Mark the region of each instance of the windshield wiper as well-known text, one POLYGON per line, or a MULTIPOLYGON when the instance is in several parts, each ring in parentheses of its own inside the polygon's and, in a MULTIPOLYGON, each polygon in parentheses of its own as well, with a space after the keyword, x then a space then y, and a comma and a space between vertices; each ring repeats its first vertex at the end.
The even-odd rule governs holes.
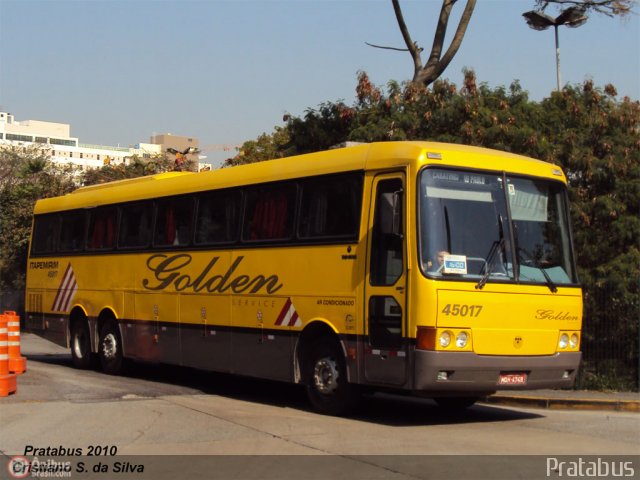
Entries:
POLYGON ((550 277, 546 271, 541 265, 537 259, 533 255, 523 248, 519 247, 518 246, 517 251, 525 254, 527 258, 529 263, 534 267, 538 269, 543 275, 545 279, 546 283, 548 287, 552 293, 557 293, 557 287, 550 277))
POLYGON ((536 258, 533 255, 523 248, 519 247, 518 238, 518 231, 514 221, 513 228, 513 232, 515 247, 516 252, 519 254, 515 255, 520 263, 520 253, 524 253, 526 256, 528 261, 531 265, 539 270, 545 278, 546 284, 552 293, 556 293, 558 289, 546 271, 540 264, 536 258))
POLYGON ((447 250, 448 252, 452 252, 451 241, 451 233, 449 216, 447 207, 445 206, 444 205, 444 210, 445 224, 446 232, 447 250))
POLYGON ((480 290, 484 287, 493 271, 494 260, 497 252, 500 251, 504 252, 505 247, 505 243, 503 223, 502 216, 498 215, 499 236, 499 240, 493 242, 488 254, 486 258, 485 268, 485 272, 483 276, 476 285, 475 288, 480 290))

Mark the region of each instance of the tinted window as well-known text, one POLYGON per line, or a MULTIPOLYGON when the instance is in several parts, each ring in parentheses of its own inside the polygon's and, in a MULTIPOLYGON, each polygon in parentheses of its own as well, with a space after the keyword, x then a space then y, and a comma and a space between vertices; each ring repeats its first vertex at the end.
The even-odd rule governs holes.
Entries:
POLYGON ((369 300, 369 339, 372 346, 384 348, 400 348, 402 344, 402 308, 392 296, 371 296, 369 300))
POLYGON ((187 245, 191 242, 192 231, 193 201, 190 197, 177 198, 179 199, 174 198, 158 201, 154 241, 154 246, 174 246, 187 245))
POLYGON ((507 177, 508 197, 515 231, 516 251, 519 268, 519 277, 522 282, 546 282, 545 274, 555 283, 576 283, 576 277, 574 272, 567 211, 565 189, 562 184, 539 180, 507 177))
POLYGON ((92 250, 111 249, 115 247, 116 241, 117 215, 117 207, 101 207, 90 212, 89 217, 89 225, 87 241, 87 249, 92 250))
POLYGON ((273 240, 285 240, 291 238, 296 194, 295 184, 277 184, 247 190, 245 215, 243 233, 243 240, 248 241, 273 240))
POLYGON ((85 216, 84 212, 71 212, 62 214, 61 218, 60 231, 59 250, 63 252, 69 252, 78 251, 83 250, 85 230, 85 216))
POLYGON ((359 226, 362 190, 362 177, 351 174, 314 179, 303 183, 301 209, 299 225, 299 238, 347 237, 357 235, 359 226))
POLYGON ((119 239, 118 246, 127 248, 144 247, 149 245, 151 236, 152 220, 152 209, 150 203, 139 203, 125 206, 121 208, 121 215, 119 239))
POLYGON ((233 242, 236 238, 239 213, 240 197, 240 192, 215 192, 210 194, 204 195, 199 199, 196 223, 196 244, 206 245, 207 244, 217 244, 233 242))
POLYGON ((486 275, 488 280, 506 280, 514 277, 513 267, 511 263, 510 228, 505 199, 502 173, 494 172, 475 172, 439 169, 427 169, 422 172, 421 183, 421 202, 422 266, 424 271, 435 276, 447 276, 451 278, 470 278, 479 279, 486 275), (461 267, 453 271, 448 267, 453 264, 461 267))
POLYGON ((424 273, 435 276, 446 276, 450 279, 476 279, 480 281, 515 281, 537 283, 559 283, 570 284, 576 282, 570 238, 566 191, 562 183, 545 180, 514 177, 496 172, 478 172, 437 169, 426 169, 421 173, 420 220, 422 266, 424 273))
MULTIPOLYGON (((385 233, 383 226, 383 210, 392 208, 388 206, 393 202, 395 194, 403 190, 402 179, 382 180, 377 184, 374 225, 372 236, 372 244, 370 281, 371 285, 393 285, 401 276, 403 272, 403 237, 392 233, 385 233)), ((403 216, 402 210, 400 216, 401 220, 403 216)), ((401 225, 400 231, 405 230, 401 225)))
POLYGON ((59 216, 55 215, 51 215, 47 216, 40 216, 35 218, 34 227, 34 231, 32 241, 32 252, 38 254, 55 252, 56 246, 56 242, 59 224, 59 216))

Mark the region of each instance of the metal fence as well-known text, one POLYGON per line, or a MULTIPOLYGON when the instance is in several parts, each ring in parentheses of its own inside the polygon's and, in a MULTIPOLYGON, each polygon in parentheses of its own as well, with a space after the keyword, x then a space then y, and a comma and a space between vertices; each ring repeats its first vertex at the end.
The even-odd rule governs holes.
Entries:
POLYGON ((604 290, 593 292, 585 291, 585 308, 581 346, 583 361, 577 383, 577 388, 604 390, 627 390, 638 391, 640 380, 640 361, 639 357, 640 341, 639 327, 640 317, 637 297, 632 305, 622 303, 618 293, 604 290))

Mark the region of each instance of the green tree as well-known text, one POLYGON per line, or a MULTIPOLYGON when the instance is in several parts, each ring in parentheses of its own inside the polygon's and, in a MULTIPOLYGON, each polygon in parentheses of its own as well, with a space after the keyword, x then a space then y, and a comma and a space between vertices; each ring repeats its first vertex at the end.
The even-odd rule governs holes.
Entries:
POLYGON ((627 98, 617 102, 615 88, 609 84, 601 90, 588 81, 580 87, 570 87, 544 100, 541 105, 547 115, 540 133, 548 138, 550 146, 548 155, 565 169, 569 179, 575 243, 580 277, 584 287, 585 315, 586 327, 583 342, 586 360, 584 372, 587 381, 595 379, 598 386, 613 387, 621 384, 638 382, 638 322, 640 311, 640 244, 640 104, 627 98), (619 353, 609 361, 596 363, 590 359, 615 350, 619 353))
POLYGON ((290 141, 289 128, 275 127, 273 134, 262 133, 257 139, 244 142, 237 155, 224 161, 224 166, 234 166, 283 157, 287 155, 288 146, 290 141))
MULTIPOLYGON (((138 177, 163 173, 176 170, 174 161, 170 159, 164 154, 159 154, 147 159, 143 159, 136 155, 132 156, 126 164, 108 165, 99 168, 89 169, 82 174, 81 179, 81 183, 85 186, 138 177)), ((180 170, 189 171, 193 170, 195 162, 189 161, 180 167, 180 170)))
POLYGON ((37 199, 65 194, 75 189, 74 176, 76 172, 73 166, 61 166, 53 164, 47 157, 46 152, 36 147, 22 148, 0 147, 0 291, 21 291, 24 287, 27 253, 34 204, 37 199))
MULTIPOLYGON (((34 203, 39 199, 62 195, 72 191, 81 185, 87 185, 172 171, 175 169, 174 161, 169 159, 164 154, 147 159, 133 157, 128 164, 110 165, 81 172, 77 166, 56 164, 51 162, 46 151, 38 147, 0 147, 0 292, 18 292, 24 289, 28 248, 34 203)), ((185 168, 193 168, 189 164, 185 168)))

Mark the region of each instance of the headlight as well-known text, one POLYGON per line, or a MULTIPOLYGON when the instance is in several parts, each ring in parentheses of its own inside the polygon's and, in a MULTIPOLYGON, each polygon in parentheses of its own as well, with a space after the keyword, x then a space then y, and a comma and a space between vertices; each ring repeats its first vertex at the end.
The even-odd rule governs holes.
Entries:
POLYGON ((449 346, 451 341, 451 336, 450 332, 446 331, 440 334, 439 341, 441 347, 445 348, 449 346))
POLYGON ((577 347, 579 343, 579 339, 578 335, 574 333, 575 334, 572 334, 570 339, 569 344, 571 348, 575 348, 577 347))
POLYGON ((569 343, 569 336, 565 333, 563 333, 560 338, 559 343, 559 348, 561 349, 566 349, 569 343))
POLYGON ((458 333, 457 337, 456 338, 456 344, 457 348, 463 348, 467 345, 468 337, 467 333, 463 331, 463 332, 458 333))

